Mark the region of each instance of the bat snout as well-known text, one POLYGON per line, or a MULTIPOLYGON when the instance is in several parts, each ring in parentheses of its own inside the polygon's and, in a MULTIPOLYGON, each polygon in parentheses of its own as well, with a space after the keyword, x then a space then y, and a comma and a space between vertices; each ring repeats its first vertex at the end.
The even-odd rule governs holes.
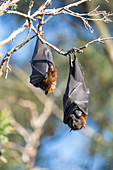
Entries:
POLYGON ((72 130, 78 130, 82 129, 85 125, 86 124, 86 120, 84 120, 88 117, 86 115, 82 114, 81 110, 80 112, 79 112, 75 113, 77 112, 75 112, 71 114, 70 115, 68 121, 68 125, 71 129, 72 130), (77 113, 80 113, 79 114, 76 116, 77 113))
POLYGON ((77 117, 73 114, 71 114, 69 120, 68 124, 69 126, 72 130, 78 130, 82 128, 83 127, 83 123, 81 119, 79 118, 75 118, 77 117))

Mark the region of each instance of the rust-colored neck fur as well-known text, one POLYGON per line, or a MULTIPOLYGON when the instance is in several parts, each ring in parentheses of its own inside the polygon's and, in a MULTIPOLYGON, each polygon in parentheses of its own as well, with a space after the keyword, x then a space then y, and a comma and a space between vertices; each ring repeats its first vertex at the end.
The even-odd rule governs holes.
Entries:
MULTIPOLYGON (((50 63, 49 66, 48 73, 48 77, 47 78, 43 80, 43 84, 46 86, 45 93, 46 95, 48 92, 52 92, 55 88, 56 84, 57 72, 56 66, 55 69, 52 63, 50 63)), ((42 88, 43 90, 43 87, 42 88)))
POLYGON ((86 122, 86 120, 84 120, 88 117, 86 116, 88 115, 82 114, 80 118, 81 118, 83 123, 83 128, 85 126, 86 122))

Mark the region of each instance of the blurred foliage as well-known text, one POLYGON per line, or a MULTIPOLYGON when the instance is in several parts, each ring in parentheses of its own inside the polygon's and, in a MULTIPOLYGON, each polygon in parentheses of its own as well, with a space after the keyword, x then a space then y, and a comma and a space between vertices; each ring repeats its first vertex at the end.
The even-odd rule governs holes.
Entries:
POLYGON ((18 6, 19 5, 15 4, 11 6, 10 7, 9 9, 13 11, 15 10, 16 12, 18 10, 18 6))
POLYGON ((7 144, 9 139, 8 140, 8 135, 11 134, 14 129, 11 124, 11 120, 9 118, 10 112, 6 111, 7 110, 2 110, 0 113, 0 136, 1 148, 1 152, 0 161, 4 161, 2 162, 7 163, 7 162, 6 158, 2 155, 4 155, 5 149, 4 144, 7 144))

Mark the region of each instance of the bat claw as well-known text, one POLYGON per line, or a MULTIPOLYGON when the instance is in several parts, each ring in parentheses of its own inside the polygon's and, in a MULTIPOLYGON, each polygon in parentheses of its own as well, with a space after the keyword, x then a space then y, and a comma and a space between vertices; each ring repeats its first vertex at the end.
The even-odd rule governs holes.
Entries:
POLYGON ((70 132, 74 129, 71 128, 69 132, 70 132))
POLYGON ((45 91, 45 95, 49 94, 48 93, 48 91, 45 91))

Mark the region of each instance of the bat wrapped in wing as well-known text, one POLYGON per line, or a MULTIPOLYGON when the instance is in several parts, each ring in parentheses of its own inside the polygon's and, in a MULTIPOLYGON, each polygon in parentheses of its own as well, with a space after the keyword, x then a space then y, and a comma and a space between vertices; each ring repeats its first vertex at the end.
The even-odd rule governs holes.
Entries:
POLYGON ((74 59, 73 61, 71 53, 69 53, 69 61, 70 69, 69 74, 68 81, 65 93, 63 97, 63 102, 64 114, 64 118, 63 120, 65 124, 69 124, 68 125, 71 129, 72 130, 77 130, 81 129, 85 126, 86 122, 86 120, 88 113, 89 93, 90 93, 88 88, 86 86, 84 80, 84 76, 82 71, 81 66, 79 62, 77 56, 76 58, 76 53, 74 49, 73 53, 74 55, 74 59))
MULTIPOLYGON (((32 73, 30 77, 30 83, 34 85, 36 87, 38 87, 45 91, 45 94, 48 94, 48 92, 52 92, 55 88, 56 84, 57 70, 53 61, 52 53, 48 45, 45 44, 40 41, 38 37, 37 38, 36 44, 33 56, 31 61, 32 73)), ((45 39, 44 36, 45 35, 41 35, 42 38, 45 39)))

